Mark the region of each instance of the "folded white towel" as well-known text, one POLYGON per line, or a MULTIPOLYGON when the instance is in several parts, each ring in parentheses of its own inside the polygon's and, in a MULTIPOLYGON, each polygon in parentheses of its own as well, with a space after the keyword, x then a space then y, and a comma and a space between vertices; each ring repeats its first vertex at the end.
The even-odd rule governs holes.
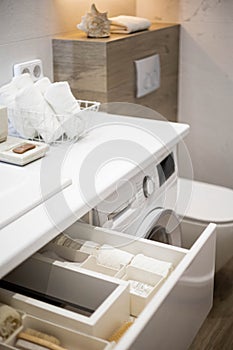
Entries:
POLYGON ((8 107, 8 134, 12 136, 18 137, 22 136, 17 131, 14 126, 14 122, 12 113, 14 108, 15 108, 15 97, 19 90, 18 89, 16 85, 12 80, 10 83, 6 84, 0 88, 0 104, 5 106, 8 107))
POLYGON ((117 249, 109 245, 105 244, 103 245, 102 245, 98 252, 97 261, 99 264, 112 268, 114 268, 119 270, 121 267, 126 265, 130 263, 134 256, 133 254, 129 253, 119 249, 117 249))
POLYGON ((42 94, 43 95, 44 95, 46 91, 51 84, 51 81, 48 79, 50 78, 44 77, 43 78, 38 80, 38 81, 34 83, 34 86, 38 88, 42 94))
POLYGON ((39 90, 33 85, 25 87, 18 92, 15 97, 15 107, 20 109, 24 109, 29 111, 33 111, 43 113, 45 109, 45 102, 42 95, 39 90))
POLYGON ((99 244, 93 241, 86 241, 82 246, 80 249, 80 251, 86 253, 90 255, 97 256, 98 252, 98 250, 100 246, 99 244))
POLYGON ((18 93, 18 89, 15 83, 14 82, 10 82, 10 83, 5 85, 0 88, 0 104, 4 105, 7 107, 14 107, 14 103, 16 94, 18 93))
POLYGON ((82 119, 81 114, 80 107, 78 103, 72 93, 68 82, 58 82, 50 85, 45 92, 44 96, 47 101, 55 111, 57 113, 59 121, 61 122, 64 129, 68 137, 72 138, 82 133, 84 128, 84 122, 82 119))
POLYGON ((18 89, 22 89, 33 85, 33 81, 29 73, 25 73, 23 74, 22 74, 18 76, 13 77, 12 81, 16 86, 18 89))
POLYGON ((108 19, 111 21, 111 27, 110 31, 113 33, 121 33, 125 34, 132 33, 138 31, 147 29, 150 27, 151 23, 148 19, 134 16, 129 16, 122 15, 114 17, 108 19))
POLYGON ((142 254, 137 254, 133 259, 130 264, 130 265, 150 272, 155 273, 164 277, 166 277, 170 272, 173 268, 173 267, 172 263, 162 261, 154 258, 148 257, 142 254))
POLYGON ((69 85, 68 82, 58 82, 51 84, 47 89, 47 90, 45 94, 45 98, 47 101, 58 115, 67 115, 75 113, 79 113, 80 109, 79 105, 72 93, 69 85))
POLYGON ((63 131, 58 121, 54 115, 54 112, 49 105, 45 100, 39 89, 34 85, 29 85, 29 86, 19 91, 15 98, 15 103, 16 111, 23 109, 24 111, 20 113, 23 119, 17 118, 17 124, 16 128, 22 136, 29 138, 34 136, 36 130, 40 135, 41 135, 45 142, 50 142, 55 139, 57 139, 62 135, 63 131), (34 133, 31 136, 32 129, 34 133))

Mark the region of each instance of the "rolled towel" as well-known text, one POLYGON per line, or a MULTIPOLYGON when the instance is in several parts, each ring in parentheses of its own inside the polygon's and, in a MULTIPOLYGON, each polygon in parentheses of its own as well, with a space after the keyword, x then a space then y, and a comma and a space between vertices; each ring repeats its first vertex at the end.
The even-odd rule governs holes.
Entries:
POLYGON ((34 83, 34 86, 38 88, 40 91, 42 95, 44 95, 48 88, 51 84, 51 82, 48 77, 43 77, 43 78, 38 80, 38 81, 34 83))
POLYGON ((93 241, 86 241, 82 246, 80 249, 80 251, 86 253, 90 255, 97 256, 98 252, 98 250, 100 246, 99 244, 93 241))
POLYGON ((172 263, 162 261, 154 258, 148 257, 142 254, 137 254, 132 260, 130 264, 130 265, 150 272, 155 273, 164 277, 167 277, 173 268, 173 267, 172 263))
POLYGON ((18 89, 15 83, 13 82, 11 82, 7 84, 2 86, 0 89, 0 104, 1 104, 9 108, 13 108, 14 107, 15 97, 18 92, 18 89))
POLYGON ((29 73, 25 73, 14 77, 12 80, 12 81, 16 86, 18 90, 23 89, 29 86, 31 86, 33 85, 33 81, 29 73))
POLYGON ((102 265, 112 268, 118 269, 118 271, 121 267, 126 265, 130 263, 134 256, 133 254, 129 253, 119 249, 117 249, 109 245, 105 244, 99 249, 97 257, 97 262, 102 265))
POLYGON ((15 101, 15 97, 19 90, 18 89, 16 85, 12 80, 11 82, 5 85, 0 88, 0 104, 6 106, 8 109, 8 134, 12 136, 19 137, 20 137, 20 135, 16 130, 14 126, 14 115, 15 101))
POLYGON ((29 138, 34 136, 36 131, 41 135, 45 142, 50 142, 57 139, 62 135, 63 131, 59 122, 54 114, 54 112, 44 98, 40 91, 35 85, 31 85, 19 91, 15 98, 15 103, 16 111, 23 109, 24 111, 20 114, 22 118, 18 118, 18 122, 16 128, 22 136, 29 138))
POLYGON ((84 123, 81 116, 80 107, 78 103, 72 93, 68 82, 58 82, 50 85, 45 92, 44 96, 47 101, 54 110, 58 116, 59 121, 61 122, 64 129, 68 137, 73 138, 78 135, 82 133, 84 129, 84 123))
POLYGON ((127 34, 147 29, 150 27, 151 23, 148 19, 134 16, 129 16, 122 15, 114 17, 108 19, 111 21, 111 27, 110 31, 113 33, 120 33, 127 34))
POLYGON ((22 323, 21 316, 15 309, 5 304, 0 303, 0 337, 4 340, 8 338, 14 331, 20 327, 22 323))
POLYGON ((58 82, 51 84, 47 89, 47 90, 45 94, 45 98, 47 101, 58 115, 64 115, 75 114, 79 112, 80 108, 78 103, 72 93, 69 85, 68 82, 58 82))

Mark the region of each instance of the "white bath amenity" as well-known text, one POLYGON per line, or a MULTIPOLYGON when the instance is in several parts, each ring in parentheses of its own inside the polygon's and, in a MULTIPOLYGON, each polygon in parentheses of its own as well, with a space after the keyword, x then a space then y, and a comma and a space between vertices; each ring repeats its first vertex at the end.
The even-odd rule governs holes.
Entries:
POLYGON ((128 265, 132 259, 133 259, 134 255, 125 251, 115 248, 112 246, 105 244, 103 245, 102 245, 98 252, 97 258, 97 262, 102 265, 112 268, 119 269, 123 266, 128 265))
POLYGON ((130 265, 138 268, 142 270, 145 270, 149 272, 155 273, 164 277, 167 277, 170 272, 172 271, 173 267, 172 263, 159 260, 146 256, 142 254, 137 254, 133 259, 130 264, 130 265))
POLYGON ((80 107, 78 103, 72 93, 68 83, 66 82, 58 82, 50 85, 45 92, 44 96, 46 100, 54 110, 58 116, 59 121, 61 122, 64 129, 67 135, 72 138, 76 135, 82 133, 84 129, 84 124, 80 114, 80 107))
POLYGON ((100 244, 97 243, 93 241, 86 241, 82 246, 80 249, 80 251, 94 256, 97 256, 99 247, 100 247, 100 244))
POLYGON ((18 76, 15 76, 12 80, 12 82, 16 87, 19 90, 29 86, 31 86, 33 85, 33 81, 29 73, 25 73, 18 76))
POLYGON ((52 84, 50 80, 48 79, 50 78, 44 77, 40 79, 34 83, 34 86, 38 88, 42 94, 43 95, 44 95, 49 86, 52 84))
POLYGON ((54 112, 47 102, 45 100, 39 89, 34 85, 30 85, 25 88, 20 90, 15 99, 15 106, 16 110, 25 110, 25 113, 23 115, 23 120, 18 119, 17 125, 15 125, 20 134, 26 138, 33 137, 36 131, 42 136, 45 142, 50 142, 54 137, 58 138, 62 135, 63 131, 58 121, 54 115, 54 112), (34 130, 34 134, 30 135, 30 130, 34 130))

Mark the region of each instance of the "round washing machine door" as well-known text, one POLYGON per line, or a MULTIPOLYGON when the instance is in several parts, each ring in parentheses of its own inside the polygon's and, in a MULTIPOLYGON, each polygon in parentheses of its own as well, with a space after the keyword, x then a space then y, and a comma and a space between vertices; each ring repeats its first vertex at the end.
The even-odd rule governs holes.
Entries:
POLYGON ((174 211, 168 209, 156 208, 149 212, 139 226, 137 231, 136 236, 164 243, 181 247, 181 228, 178 217, 174 211))

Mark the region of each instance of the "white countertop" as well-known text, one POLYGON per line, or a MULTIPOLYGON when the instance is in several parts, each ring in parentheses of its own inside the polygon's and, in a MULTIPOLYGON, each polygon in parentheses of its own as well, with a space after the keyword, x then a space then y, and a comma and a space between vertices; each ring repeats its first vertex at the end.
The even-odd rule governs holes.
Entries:
POLYGON ((16 166, 0 163, 0 199, 1 203, 0 226, 0 278, 6 274, 52 239, 60 232, 72 224, 113 191, 118 181, 126 181, 142 168, 152 162, 154 156, 157 160, 170 151, 188 133, 189 125, 137 118, 123 117, 102 113, 94 113, 93 118, 93 128, 84 138, 73 144, 52 147, 44 158, 21 168, 16 166))

